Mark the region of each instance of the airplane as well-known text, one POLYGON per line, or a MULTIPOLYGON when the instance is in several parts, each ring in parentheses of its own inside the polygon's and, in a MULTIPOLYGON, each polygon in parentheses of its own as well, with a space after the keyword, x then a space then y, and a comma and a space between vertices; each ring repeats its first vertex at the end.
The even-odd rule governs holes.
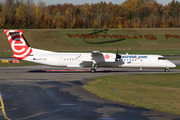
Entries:
POLYGON ((31 62, 47 65, 51 66, 62 67, 91 67, 90 71, 93 73, 96 72, 96 68, 98 67, 109 68, 140 68, 141 71, 143 67, 144 68, 164 68, 166 73, 167 72, 169 71, 169 68, 173 68, 177 66, 176 65, 168 60, 164 57, 160 55, 147 55, 125 54, 118 54, 118 49, 116 54, 112 53, 103 53, 99 51, 93 51, 90 53, 72 53, 52 52, 50 51, 33 48, 30 47, 30 46, 23 35, 24 31, 20 30, 4 30, 5 35, 6 34, 11 47, 14 55, 12 55, 12 57, 18 59, 31 62))

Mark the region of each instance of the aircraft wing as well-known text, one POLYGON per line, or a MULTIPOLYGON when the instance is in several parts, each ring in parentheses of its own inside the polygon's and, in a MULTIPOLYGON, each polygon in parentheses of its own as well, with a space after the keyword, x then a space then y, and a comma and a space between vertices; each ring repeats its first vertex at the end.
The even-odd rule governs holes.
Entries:
POLYGON ((116 54, 108 53, 104 53, 104 54, 99 51, 92 51, 91 54, 93 55, 91 55, 94 62, 98 63, 103 62, 115 62, 116 56, 116 54))
POLYGON ((104 62, 105 61, 104 56, 100 51, 93 51, 91 52, 92 56, 91 54, 92 58, 92 60, 97 63, 104 62))
POLYGON ((90 53, 81 54, 77 59, 78 60, 89 62, 91 62, 95 61, 97 63, 104 62, 105 61, 104 56, 100 51, 93 51, 90 53))
POLYGON ((92 51, 91 54, 94 55, 104 55, 99 51, 92 51))

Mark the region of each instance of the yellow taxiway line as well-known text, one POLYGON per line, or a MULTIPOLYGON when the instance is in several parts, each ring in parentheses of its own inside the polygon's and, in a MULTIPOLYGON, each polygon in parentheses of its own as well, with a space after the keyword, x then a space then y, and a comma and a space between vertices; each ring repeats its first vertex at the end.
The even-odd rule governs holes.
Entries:
POLYGON ((7 120, 12 120, 8 118, 5 111, 4 105, 1 94, 0 92, 0 104, 1 102, 0 110, 1 108, 4 116, 7 120))

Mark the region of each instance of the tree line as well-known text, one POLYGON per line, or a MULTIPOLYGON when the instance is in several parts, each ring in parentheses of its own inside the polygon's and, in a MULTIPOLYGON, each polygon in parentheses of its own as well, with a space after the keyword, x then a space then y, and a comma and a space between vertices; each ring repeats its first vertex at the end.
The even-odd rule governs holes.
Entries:
POLYGON ((173 0, 168 4, 164 6, 160 4, 155 0, 127 0, 121 4, 117 4, 102 2, 95 4, 84 4, 80 5, 66 4, 59 4, 46 6, 45 2, 40 1, 36 3, 32 0, 5 0, 2 2, 0 2, 0 28, 2 29, 6 28, 7 29, 54 29, 54 28, 58 29, 62 29, 69 28, 67 29, 80 28, 168 28, 172 27, 176 28, 180 27, 180 2, 173 0))

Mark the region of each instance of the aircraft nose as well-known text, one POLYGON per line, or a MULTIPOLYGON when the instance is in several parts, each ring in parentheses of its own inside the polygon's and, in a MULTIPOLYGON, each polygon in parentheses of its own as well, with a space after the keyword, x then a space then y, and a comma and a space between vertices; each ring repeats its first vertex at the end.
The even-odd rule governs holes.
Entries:
POLYGON ((173 63, 169 61, 167 66, 170 68, 173 68, 177 66, 173 63))

